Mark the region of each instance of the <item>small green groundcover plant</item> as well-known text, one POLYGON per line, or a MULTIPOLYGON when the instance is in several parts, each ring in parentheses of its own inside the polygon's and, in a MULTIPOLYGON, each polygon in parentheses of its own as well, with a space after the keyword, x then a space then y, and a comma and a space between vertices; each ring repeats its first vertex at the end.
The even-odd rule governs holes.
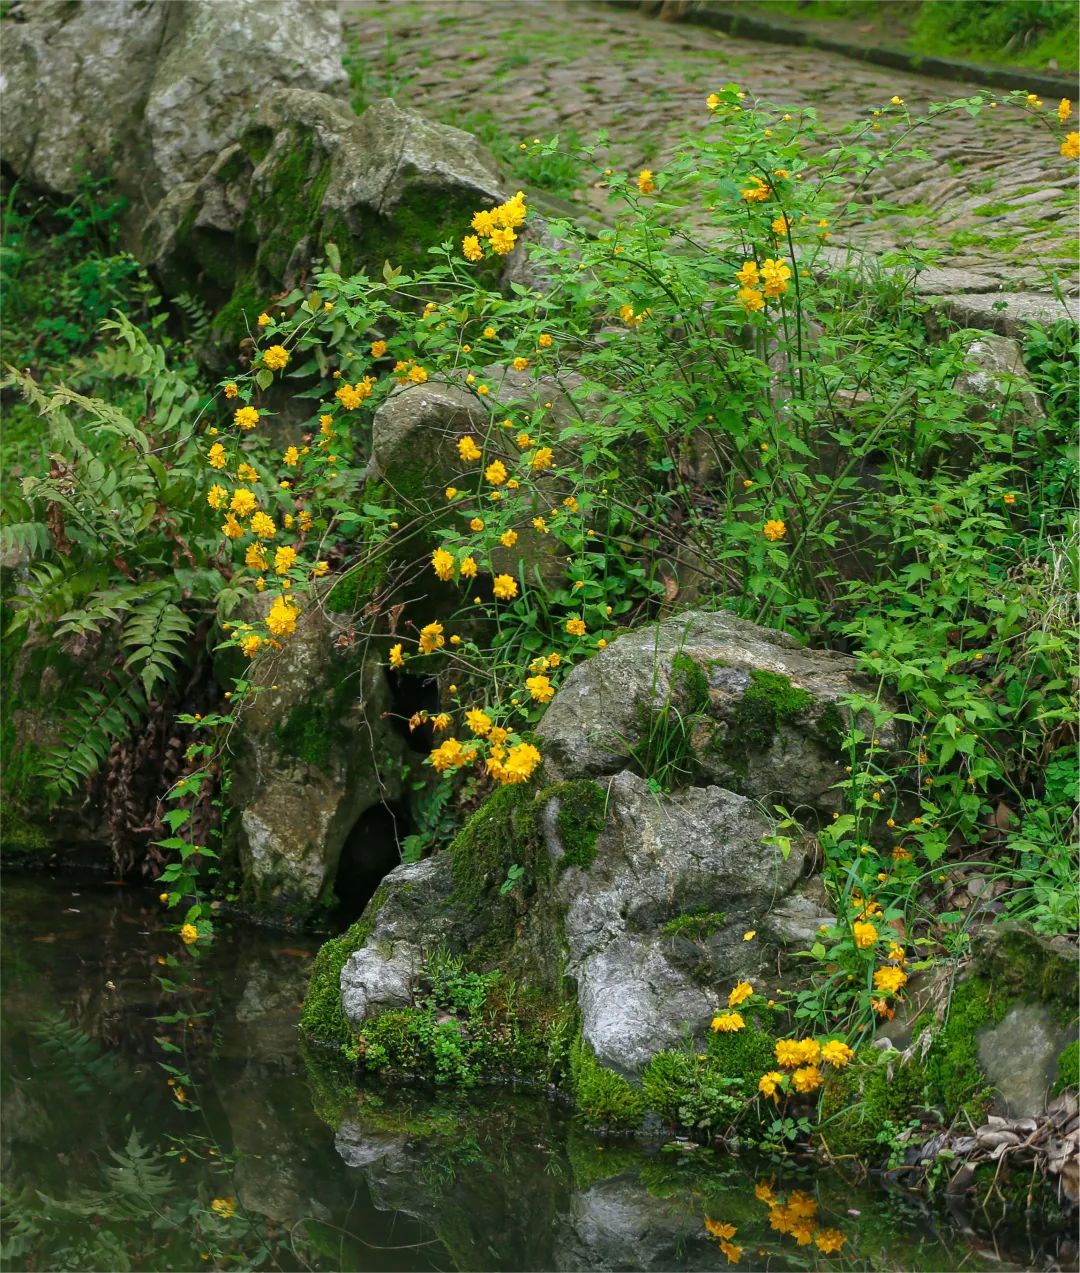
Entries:
MULTIPOLYGON (((878 693, 851 699, 853 728, 837 732, 846 760, 843 812, 817 834, 838 919, 807 952, 819 975, 792 1003, 796 1048, 761 1077, 762 1096, 816 1091, 826 1064, 893 1012, 913 966, 964 944, 964 913, 932 906, 961 862, 985 861, 1011 885, 1005 901, 1050 932, 1076 925, 1071 853, 1055 840, 1063 769, 1075 762, 1071 588, 1076 556, 1068 409, 1053 411, 1041 427, 1017 426, 1010 391, 975 415, 962 385, 970 334, 953 331, 933 339, 911 283, 928 258, 895 257, 888 272, 838 266, 823 250, 859 212, 858 194, 876 170, 923 153, 918 136, 956 112, 1025 111, 1064 165, 1080 153, 1068 102, 1047 110, 1033 95, 963 97, 913 118, 899 96, 828 134, 811 108, 787 111, 754 104, 733 84, 707 97, 697 135, 661 171, 599 172, 614 205, 609 227, 592 236, 565 220, 525 248, 534 284, 483 282, 529 238, 525 195, 477 212, 458 240, 432 248, 429 268, 410 275, 388 261, 380 278, 342 276, 333 243, 313 289, 291 294, 255 318, 250 369, 222 382, 216 398, 160 461, 141 445, 157 501, 200 526, 214 517, 215 543, 200 541, 195 567, 216 570, 226 596, 220 644, 252 661, 225 714, 183 720, 207 735, 189 754, 193 770, 174 794, 189 795, 225 742, 245 697, 273 679, 274 659, 312 605, 350 608, 393 679, 416 675, 437 687, 439 710, 417 711, 408 725, 432 731, 429 765, 447 781, 481 788, 529 783, 543 761, 533 729, 570 667, 602 650, 617 631, 682 604, 724 608, 808 640, 849 649, 878 693), (416 470, 365 481, 374 408, 437 383, 458 392, 460 428, 436 439, 416 470), (904 747, 886 751, 878 740, 886 693, 898 696, 904 747), (187 475, 193 446, 204 474, 196 500, 187 475), (287 398, 290 424, 274 420, 287 398)), ((167 904, 189 907, 179 934, 192 952, 213 933, 209 911, 195 895, 201 850, 183 837, 184 809, 176 811, 167 904)), ((1043 362, 1049 401, 1076 352, 1043 362)), ((63 486, 28 487, 28 499, 57 502, 63 486)), ((740 1030, 736 1003, 717 1030, 740 1030)))

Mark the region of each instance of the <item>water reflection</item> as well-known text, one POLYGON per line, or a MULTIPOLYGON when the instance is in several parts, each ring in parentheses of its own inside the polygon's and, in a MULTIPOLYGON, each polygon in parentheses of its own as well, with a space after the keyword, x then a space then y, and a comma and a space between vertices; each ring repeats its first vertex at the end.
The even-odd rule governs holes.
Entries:
POLYGON ((227 927, 204 959, 193 960, 163 926, 156 897, 142 890, 7 877, 3 886, 3 1032, 0 1038, 0 1157, 6 1197, 2 1262, 9 1269, 178 1269, 223 1267, 340 1270, 715 1269, 904 1269, 1069 1267, 1076 1254, 1049 1235, 1012 1230, 995 1245, 987 1221, 933 1214, 915 1202, 835 1176, 692 1150, 600 1142, 582 1131, 563 1108, 506 1088, 444 1093, 355 1087, 349 1074, 322 1055, 302 1056, 294 1029, 316 941, 227 927), (174 1070, 192 1079, 180 1101, 174 1070))

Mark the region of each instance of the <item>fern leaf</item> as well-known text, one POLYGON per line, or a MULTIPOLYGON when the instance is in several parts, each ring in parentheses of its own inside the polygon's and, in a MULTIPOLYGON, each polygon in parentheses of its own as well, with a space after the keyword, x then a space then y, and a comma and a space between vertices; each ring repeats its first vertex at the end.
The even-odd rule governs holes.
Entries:
POLYGON ((165 593, 150 598, 132 611, 125 625, 122 643, 132 650, 125 662, 125 669, 137 668, 146 696, 150 696, 158 683, 169 679, 175 670, 187 658, 187 642, 193 630, 192 621, 165 593))

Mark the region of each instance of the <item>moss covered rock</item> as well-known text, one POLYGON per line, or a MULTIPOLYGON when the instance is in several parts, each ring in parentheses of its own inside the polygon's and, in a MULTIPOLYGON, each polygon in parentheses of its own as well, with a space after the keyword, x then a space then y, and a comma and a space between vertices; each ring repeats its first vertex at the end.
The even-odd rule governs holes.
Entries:
MULTIPOLYGON (((874 694, 856 675, 854 660, 834 652, 806 650, 791 638, 724 613, 689 612, 674 619, 621 636, 597 656, 573 669, 539 728, 549 774, 598 777, 628 766, 666 786, 715 784, 771 804, 782 802, 830 812, 836 806, 837 794, 832 789, 843 775, 844 755, 840 746, 851 719, 843 698, 852 693, 874 694)), ((884 750, 897 743, 896 725, 886 724, 875 731, 884 750)))
POLYGON ((335 243, 343 275, 380 271, 386 259, 408 270, 423 264, 428 247, 459 235, 477 208, 491 206, 505 197, 491 158, 469 134, 428 121, 388 100, 376 103, 358 118, 336 97, 297 88, 267 95, 234 143, 222 150, 203 179, 174 189, 151 218, 149 234, 152 259, 170 291, 197 291, 217 307, 214 329, 218 341, 233 345, 244 339, 269 296, 304 280, 316 259, 325 259, 327 242, 335 243))
POLYGON ((244 707, 235 738, 228 803, 234 814, 226 830, 243 872, 243 901, 261 912, 286 912, 301 916, 333 901, 339 862, 345 841, 363 814, 379 804, 395 801, 402 792, 405 746, 383 717, 391 703, 384 669, 335 642, 344 625, 320 605, 310 605, 282 651, 256 663, 256 681, 265 685, 244 707))

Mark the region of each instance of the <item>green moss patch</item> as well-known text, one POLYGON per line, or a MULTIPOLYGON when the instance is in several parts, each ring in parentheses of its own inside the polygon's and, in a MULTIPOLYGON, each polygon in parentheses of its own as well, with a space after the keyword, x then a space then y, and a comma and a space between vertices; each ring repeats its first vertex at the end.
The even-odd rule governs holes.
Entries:
POLYGON ((725 742, 727 748, 743 753, 746 749, 763 750, 771 745, 777 731, 782 725, 794 722, 804 715, 813 704, 813 697, 807 692, 793 686, 787 676, 754 668, 750 673, 751 683, 737 704, 732 725, 725 742))
POLYGON ((560 871, 570 867, 588 869, 595 859, 597 841, 604 824, 607 799, 603 788, 590 780, 575 780, 550 787, 539 793, 536 804, 542 808, 552 799, 558 801, 555 821, 558 838, 565 854, 558 863, 560 871))
POLYGON ((914 1062, 902 1066, 898 1052, 884 1053, 871 1048, 861 1050, 856 1061, 845 1069, 830 1072, 821 1098, 817 1136, 835 1158, 854 1157, 870 1162, 883 1157, 885 1149, 898 1131, 920 1115, 927 1105, 928 1077, 923 1067, 914 1062))
POLYGON ((722 912, 714 912, 701 909, 679 915, 662 926, 661 931, 665 935, 671 937, 683 937, 696 941, 702 941, 721 929, 726 921, 726 914, 722 912))
POLYGON ((1080 1042, 1074 1040, 1063 1049, 1058 1058, 1058 1072, 1053 1091, 1055 1095, 1068 1088, 1073 1089, 1080 1087, 1080 1042))
POLYGON ((570 1087, 579 1110, 587 1126, 608 1131, 626 1132, 635 1129, 641 1122, 646 1112, 647 1104, 644 1094, 624 1077, 600 1064, 592 1050, 579 1034, 571 1048, 570 1061, 570 1087))
POLYGON ((372 897, 363 914, 344 934, 325 943, 317 954, 305 998, 300 1023, 301 1034, 308 1040, 340 1050, 348 1043, 352 1032, 342 1010, 340 986, 341 971, 351 954, 362 947, 373 930, 377 916, 388 895, 386 887, 380 887, 372 897))

